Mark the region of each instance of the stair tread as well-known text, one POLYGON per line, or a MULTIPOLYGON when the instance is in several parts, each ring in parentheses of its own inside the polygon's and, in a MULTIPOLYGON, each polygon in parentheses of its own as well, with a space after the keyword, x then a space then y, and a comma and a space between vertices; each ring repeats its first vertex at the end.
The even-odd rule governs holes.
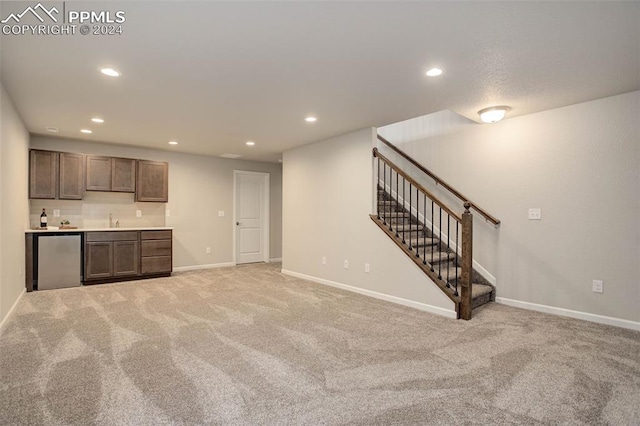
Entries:
POLYGON ((417 247, 432 246, 437 244, 438 242, 439 241, 435 238, 431 237, 426 237, 428 238, 413 238, 409 240, 407 240, 407 244, 412 247, 417 247))
POLYGON ((473 283, 472 286, 472 298, 474 299, 480 297, 493 291, 493 287, 489 285, 482 284, 478 283, 473 283))
POLYGON ((412 231, 418 230, 422 230, 424 226, 420 225, 412 224, 411 225, 407 224, 403 224, 401 225, 397 225, 394 229, 399 230, 397 231, 414 230, 412 231))

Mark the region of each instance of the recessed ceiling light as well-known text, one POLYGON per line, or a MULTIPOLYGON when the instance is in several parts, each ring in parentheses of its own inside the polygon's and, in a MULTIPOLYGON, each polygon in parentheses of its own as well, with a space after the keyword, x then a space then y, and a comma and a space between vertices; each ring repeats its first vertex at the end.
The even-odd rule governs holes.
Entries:
POLYGON ((81 129, 81 132, 87 134, 91 134, 92 132, 92 130, 86 129, 81 129))
POLYGON ((248 146, 254 146, 255 144, 255 142, 251 141, 247 141, 246 144, 248 146))
POLYGON ((100 71, 107 76, 116 77, 120 76, 120 73, 117 71, 111 68, 101 68, 101 70, 100 71))
POLYGON ((438 68, 433 68, 429 70, 426 73, 427 76, 433 77, 442 75, 444 71, 442 69, 438 68))
POLYGON ((100 118, 92 118, 91 121, 95 123, 104 123, 104 120, 100 118))
POLYGON ((505 116, 507 112, 511 110, 511 108, 507 106, 495 106, 480 110, 478 113, 481 119, 485 123, 495 123, 501 121, 505 116))
POLYGON ((168 144, 172 145, 176 145, 179 143, 176 141, 169 141, 168 144))
POLYGON ((56 127, 46 127, 46 131, 53 133, 58 133, 59 131, 60 130, 56 127))
POLYGON ((316 122, 317 120, 317 118, 312 116, 309 116, 305 118, 305 121, 310 122, 316 122))

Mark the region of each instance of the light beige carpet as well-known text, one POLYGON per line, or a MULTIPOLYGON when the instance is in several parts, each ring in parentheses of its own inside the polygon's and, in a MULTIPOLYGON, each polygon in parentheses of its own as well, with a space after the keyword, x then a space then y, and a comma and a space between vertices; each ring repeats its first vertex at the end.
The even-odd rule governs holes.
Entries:
POLYGON ((169 278, 25 294, 0 336, 0 424, 156 425, 167 424, 284 425, 359 424, 593 424, 640 425, 640 333, 492 304, 476 310, 472 322, 452 320, 279 274, 279 264, 264 264, 181 273, 169 278))

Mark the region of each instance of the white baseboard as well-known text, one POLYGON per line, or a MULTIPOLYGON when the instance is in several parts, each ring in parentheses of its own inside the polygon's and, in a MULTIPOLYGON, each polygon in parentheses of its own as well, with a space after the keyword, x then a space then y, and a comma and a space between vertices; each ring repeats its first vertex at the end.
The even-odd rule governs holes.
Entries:
POLYGON ((224 267, 236 266, 235 262, 227 262, 223 263, 211 264, 197 265, 177 267, 174 267, 173 270, 175 272, 190 271, 195 270, 208 269, 224 267))
POLYGON ((24 288, 9 310, 6 315, 0 322, 0 332, 1 332, 3 328, 8 321, 19 302, 26 291, 24 288))
POLYGON ((496 302, 502 304, 519 308, 541 312, 579 319, 587 321, 629 329, 633 330, 640 331, 640 322, 633 321, 612 317, 561 308, 504 298, 500 297, 496 297, 496 302))
POLYGON ((423 311, 455 319, 457 318, 457 314, 455 310, 451 310, 422 303, 406 299, 377 292, 365 289, 320 278, 282 269, 281 271, 283 274, 321 284, 326 285, 386 301, 417 309, 423 311))
POLYGON ((282 262, 282 258, 272 258, 274 259, 269 259, 269 262, 282 262))

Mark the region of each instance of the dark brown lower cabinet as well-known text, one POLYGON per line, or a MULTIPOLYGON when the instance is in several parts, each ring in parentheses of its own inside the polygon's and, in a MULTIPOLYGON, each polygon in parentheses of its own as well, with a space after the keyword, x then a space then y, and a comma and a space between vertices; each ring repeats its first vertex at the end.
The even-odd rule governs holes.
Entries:
POLYGON ((172 230, 162 230, 160 231, 141 231, 141 274, 159 274, 172 272, 172 230))
POLYGON ((113 278, 132 277, 137 277, 140 273, 139 262, 140 255, 139 246, 139 237, 137 231, 106 231, 104 232, 87 232, 85 236, 85 281, 98 280, 104 280, 113 278))

